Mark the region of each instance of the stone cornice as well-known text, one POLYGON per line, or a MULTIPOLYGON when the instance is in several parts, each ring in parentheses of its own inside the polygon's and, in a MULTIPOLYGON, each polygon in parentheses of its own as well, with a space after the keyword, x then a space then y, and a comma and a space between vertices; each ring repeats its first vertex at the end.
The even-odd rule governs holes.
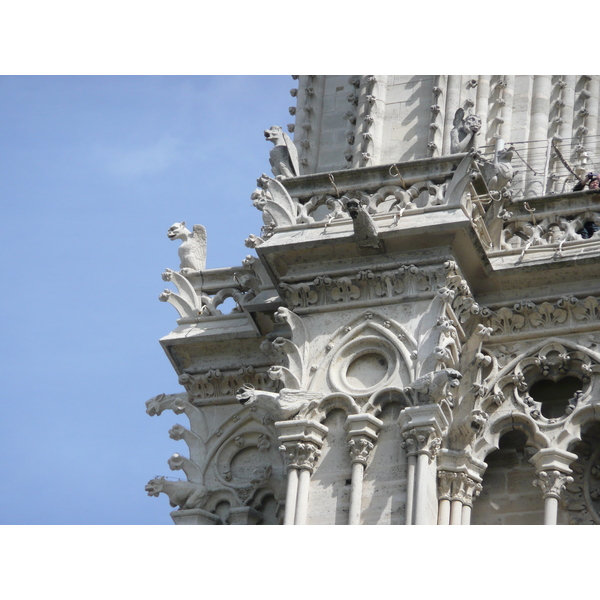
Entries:
MULTIPOLYGON (((387 185, 400 185, 400 180, 396 174, 392 175, 390 171, 394 172, 392 164, 380 165, 308 175, 287 179, 282 181, 290 196, 303 199, 318 194, 342 195, 344 192, 378 188, 387 185), (335 186, 331 183, 330 174, 333 178, 335 186)), ((453 170, 467 154, 463 153, 444 157, 424 158, 395 164, 406 186, 411 185, 424 179, 445 179, 453 174, 453 170)))

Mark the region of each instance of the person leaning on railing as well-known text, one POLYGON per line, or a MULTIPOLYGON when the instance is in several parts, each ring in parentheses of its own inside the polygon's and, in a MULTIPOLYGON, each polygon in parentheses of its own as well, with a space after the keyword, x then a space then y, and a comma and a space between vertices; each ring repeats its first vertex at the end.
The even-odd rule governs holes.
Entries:
POLYGON ((600 189, 600 180, 599 175, 589 172, 586 177, 583 181, 580 180, 574 187, 572 191, 580 191, 584 189, 587 185, 588 189, 600 189))

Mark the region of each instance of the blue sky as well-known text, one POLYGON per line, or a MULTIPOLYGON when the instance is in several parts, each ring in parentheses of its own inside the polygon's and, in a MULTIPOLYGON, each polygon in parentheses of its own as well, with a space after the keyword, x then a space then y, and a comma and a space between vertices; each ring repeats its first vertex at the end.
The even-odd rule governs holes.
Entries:
POLYGON ((181 391, 176 375, 157 340, 176 326, 177 311, 157 297, 167 285, 160 277, 166 267, 178 269, 177 245, 166 238, 167 228, 175 221, 204 224, 208 233, 207 268, 238 265, 251 251, 243 245, 248 233, 260 233, 261 216, 249 199, 262 172, 270 174, 269 148, 262 131, 274 124, 283 126, 294 121, 287 109, 296 102, 288 92, 297 83, 289 76, 0 76, 0 194, 2 209, 0 244, 5 267, 0 298, 3 399, 0 422, 0 474, 18 493, 0 494, 0 524, 172 524, 167 496, 147 497, 143 487, 155 475, 180 476, 169 469, 166 461, 175 452, 188 453, 184 442, 167 437, 172 424, 187 420, 168 411, 155 418, 145 414, 145 401, 157 394, 181 391))

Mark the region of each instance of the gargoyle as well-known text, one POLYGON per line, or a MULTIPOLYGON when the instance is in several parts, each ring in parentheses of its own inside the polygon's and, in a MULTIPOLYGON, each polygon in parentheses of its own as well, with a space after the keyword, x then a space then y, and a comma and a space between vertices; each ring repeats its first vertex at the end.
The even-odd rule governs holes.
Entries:
POLYGON ((256 189, 252 196, 254 206, 263 212, 264 231, 270 233, 277 227, 288 226, 296 224, 297 214, 297 208, 296 204, 283 185, 279 180, 270 178, 266 175, 262 174, 257 183, 261 189, 256 189))
POLYGON ((448 368, 430 372, 416 379, 408 386, 403 389, 405 393, 412 396, 415 401, 420 395, 423 399, 423 403, 436 403, 443 399, 447 384, 451 387, 456 387, 460 385, 460 381, 462 374, 456 370, 448 368))
POLYGON ((451 153, 456 154, 466 152, 472 148, 476 148, 475 137, 481 128, 482 123, 480 118, 476 115, 472 114, 465 116, 464 109, 460 108, 456 111, 453 123, 453 128, 450 133, 451 145, 451 153))
POLYGON ((179 248, 178 252, 180 259, 180 273, 185 276, 195 275, 206 268, 206 229, 201 225, 194 225, 191 233, 185 226, 185 221, 179 223, 174 223, 168 230, 167 235, 170 240, 174 240, 179 239, 183 242, 179 248))
POLYGON ((509 187, 512 181, 514 175, 513 168, 511 163, 513 155, 514 147, 511 146, 506 149, 496 149, 493 160, 489 161, 485 160, 481 167, 483 177, 486 182, 487 186, 490 191, 501 191, 505 188, 509 187))
POLYGON ((342 199, 347 211, 353 220, 353 224, 356 240, 359 247, 368 248, 380 248, 379 230, 373 219, 368 213, 363 204, 358 200, 354 198, 349 198, 343 197, 342 199))
POLYGON ((277 179, 299 176, 300 172, 297 149, 288 135, 278 126, 272 126, 271 128, 264 131, 265 139, 273 143, 274 147, 270 152, 270 162, 273 174, 277 179))
POLYGON ((179 506, 180 509, 190 509, 201 508, 208 494, 208 490, 205 485, 186 481, 168 481, 163 477, 158 477, 149 481, 145 488, 148 495, 158 497, 160 493, 165 493, 169 498, 170 506, 173 507, 179 506))
POLYGON ((264 410, 276 421, 283 421, 292 419, 305 407, 310 410, 322 398, 322 394, 307 392, 303 390, 282 389, 279 393, 275 393, 257 390, 250 384, 246 384, 236 391, 236 399, 244 406, 256 405, 264 410))

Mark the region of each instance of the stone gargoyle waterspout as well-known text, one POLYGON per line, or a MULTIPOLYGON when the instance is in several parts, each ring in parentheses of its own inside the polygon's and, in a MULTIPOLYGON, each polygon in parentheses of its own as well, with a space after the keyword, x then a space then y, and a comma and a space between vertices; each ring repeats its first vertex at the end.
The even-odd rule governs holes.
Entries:
POLYGON ((149 481, 145 488, 148 495, 158 497, 160 493, 166 494, 169 498, 170 507, 178 507, 181 509, 192 509, 201 508, 208 495, 208 490, 203 484, 186 481, 169 481, 162 477, 158 477, 149 481))
POLYGON ((270 152, 270 162, 273 174, 277 179, 299 176, 300 172, 297 149, 292 141, 280 126, 273 126, 264 131, 265 138, 274 144, 274 148, 270 152))
POLYGON ((236 399, 244 406, 250 406, 254 405, 262 409, 272 417, 274 421, 286 421, 296 417, 300 411, 307 412, 316 406, 323 395, 319 393, 309 392, 304 390, 300 390, 284 388, 278 393, 269 392, 255 389, 251 384, 246 384, 237 390, 236 395, 236 399))
POLYGON ((195 275, 202 271, 206 268, 206 251, 207 241, 205 228, 201 225, 194 225, 192 233, 186 228, 185 220, 179 223, 175 223, 168 229, 167 236, 172 241, 179 239, 182 243, 178 250, 180 261, 180 273, 185 276, 195 275))

